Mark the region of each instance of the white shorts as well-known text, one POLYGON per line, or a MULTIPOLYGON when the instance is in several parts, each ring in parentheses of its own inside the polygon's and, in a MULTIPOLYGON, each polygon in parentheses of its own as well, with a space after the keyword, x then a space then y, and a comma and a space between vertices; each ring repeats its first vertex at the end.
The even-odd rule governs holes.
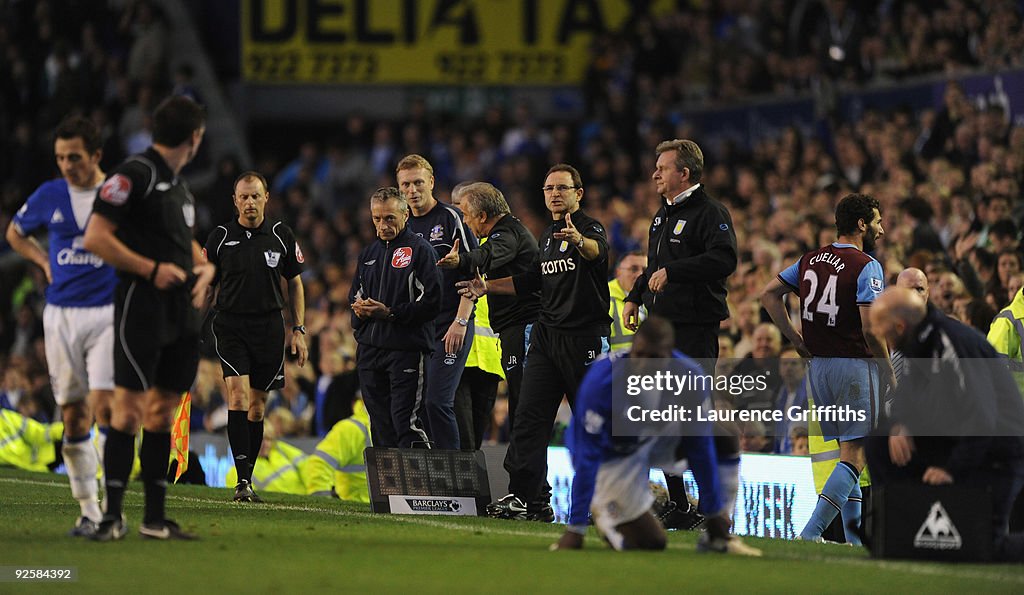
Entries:
POLYGON ((46 305, 43 317, 46 358, 53 392, 57 404, 61 406, 82 401, 90 390, 114 390, 114 304, 104 306, 76 308, 46 305))
POLYGON ((591 505, 591 511, 595 525, 611 546, 618 551, 623 549, 623 537, 615 527, 636 520, 652 508, 654 500, 649 484, 650 468, 650 451, 654 442, 649 442, 631 455, 606 462, 601 465, 596 480, 594 496, 591 505))

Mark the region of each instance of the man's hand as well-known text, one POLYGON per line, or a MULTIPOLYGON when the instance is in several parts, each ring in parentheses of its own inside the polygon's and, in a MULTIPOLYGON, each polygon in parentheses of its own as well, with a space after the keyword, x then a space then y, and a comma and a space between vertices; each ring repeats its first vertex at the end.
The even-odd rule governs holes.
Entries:
POLYGON ((648 282, 648 288, 655 293, 659 293, 663 292, 668 282, 667 276, 667 272, 663 267, 650 276, 648 282))
POLYGON ((889 449, 891 461, 896 465, 902 467, 909 463, 912 457, 912 454, 915 449, 913 438, 907 434, 904 428, 900 424, 893 427, 892 433, 889 438, 889 449))
POLYGON ((487 284, 478 271, 473 279, 466 281, 460 281, 455 283, 460 295, 469 299, 475 300, 487 294, 487 284))
POLYGON ((352 305, 353 310, 359 318, 364 319, 368 318, 379 319, 385 319, 390 313, 389 307, 382 303, 372 299, 368 298, 366 299, 357 299, 352 305))
POLYGON ((639 305, 633 302, 625 302, 622 311, 622 323, 624 327, 634 332, 638 329, 639 323, 639 305))
MULTIPOLYGON (((216 274, 216 266, 207 262, 206 263, 198 264, 193 267, 193 274, 197 277, 192 288, 192 303, 195 308, 200 310, 207 306, 209 290, 216 274)), ((162 263, 161 269, 158 273, 156 281, 160 281, 160 276, 164 268, 173 267, 180 271, 182 270, 171 263, 162 263)))
POLYGON ((793 343, 793 346, 797 351, 800 356, 808 359, 813 357, 803 340, 800 336, 800 340, 793 343))
POLYGON ((456 239, 450 251, 444 257, 437 261, 437 266, 444 269, 454 269, 458 267, 460 263, 459 246, 459 239, 456 239))
POLYGON ((549 549, 552 551, 572 549, 582 549, 584 541, 584 536, 578 533, 572 531, 566 530, 560 538, 557 543, 551 545, 549 549))
POLYGON ((463 326, 456 321, 453 321, 446 332, 443 340, 445 348, 445 352, 449 354, 457 354, 463 347, 468 327, 463 326))
POLYGON ((559 240, 566 240, 574 246, 578 247, 583 238, 583 234, 576 229, 571 220, 571 214, 567 213, 565 216, 565 226, 562 231, 552 233, 553 238, 559 240))
POLYGON ((292 355, 297 355, 297 363, 300 368, 304 366, 308 356, 308 349, 305 338, 305 335, 297 331, 293 331, 291 334, 291 338, 290 342, 292 355))
POLYGON ((932 466, 927 468, 922 478, 923 483, 931 485, 940 485, 953 483, 953 477, 944 469, 940 467, 932 466))
MULTIPOLYGON (((167 290, 183 284, 187 279, 187 274, 182 268, 171 262, 158 262, 156 274, 153 279, 153 283, 156 288, 160 290, 167 290)), ((213 265, 196 265, 196 270, 200 267, 213 265)), ((205 288, 204 289, 203 297, 205 300, 205 288)), ((194 273, 199 274, 194 268, 194 273)), ((205 287, 209 286, 208 280, 205 287)), ((197 281, 196 286, 200 283, 197 281)))

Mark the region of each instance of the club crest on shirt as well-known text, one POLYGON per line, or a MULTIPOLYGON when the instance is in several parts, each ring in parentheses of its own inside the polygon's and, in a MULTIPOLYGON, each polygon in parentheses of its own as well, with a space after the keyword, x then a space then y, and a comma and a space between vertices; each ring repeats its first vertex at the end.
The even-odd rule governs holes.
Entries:
POLYGON ((392 257, 392 267, 399 269, 408 267, 412 262, 412 247, 401 247, 396 249, 392 257))
POLYGON ((568 241, 564 240, 560 243, 559 250, 559 251, 565 253, 568 248, 569 245, 568 241))
POLYGON ((429 237, 429 241, 437 241, 442 239, 444 234, 444 229, 441 224, 437 224, 431 229, 429 237))
POLYGON ((122 174, 115 174, 104 183, 100 191, 100 198, 105 201, 116 206, 123 205, 127 200, 130 194, 132 186, 131 179, 122 174))
POLYGON ((677 236, 681 234, 687 224, 687 220, 678 220, 673 230, 673 234, 677 236))
POLYGON ((275 268, 278 266, 281 254, 280 252, 276 252, 268 250, 264 252, 265 259, 268 267, 275 268))

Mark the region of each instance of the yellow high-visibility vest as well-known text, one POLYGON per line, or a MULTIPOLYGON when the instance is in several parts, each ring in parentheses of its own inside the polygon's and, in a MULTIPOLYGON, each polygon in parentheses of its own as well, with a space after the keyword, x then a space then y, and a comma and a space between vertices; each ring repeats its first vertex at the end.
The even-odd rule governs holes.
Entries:
POLYGON ((62 439, 64 425, 60 422, 46 424, 24 416, 14 410, 0 409, 0 464, 33 471, 45 472, 49 470, 48 466, 56 460, 54 444, 62 439))
POLYGON ((370 421, 365 406, 361 400, 357 400, 354 405, 354 412, 352 416, 337 422, 306 460, 303 471, 306 478, 307 494, 330 496, 332 489, 340 499, 366 503, 370 501, 366 475, 364 452, 365 448, 371 446, 370 421))
MULTIPOLYGON (((276 440, 268 456, 258 458, 252 476, 252 485, 257 491, 275 492, 302 495, 306 494, 306 488, 301 471, 304 462, 307 456, 302 450, 281 440, 276 440)), ((231 487, 237 483, 237 470, 232 466, 226 475, 225 484, 231 487)))
POLYGON ((627 293, 621 286, 617 279, 612 279, 608 284, 610 296, 610 305, 609 314, 612 319, 610 334, 608 338, 610 349, 613 351, 624 349, 630 347, 632 343, 634 332, 623 325, 622 318, 622 310, 624 306, 627 293))

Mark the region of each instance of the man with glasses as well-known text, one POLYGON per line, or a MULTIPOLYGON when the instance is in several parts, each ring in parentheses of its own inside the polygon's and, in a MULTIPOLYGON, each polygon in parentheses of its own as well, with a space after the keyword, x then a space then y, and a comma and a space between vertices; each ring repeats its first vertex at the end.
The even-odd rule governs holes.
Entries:
POLYGON ((609 314, 612 319, 611 333, 609 337, 610 346, 612 351, 628 348, 632 343, 634 331, 623 326, 621 313, 625 303, 625 297, 632 289, 636 280, 643 272, 647 265, 647 256, 643 251, 636 250, 627 253, 621 257, 615 271, 615 277, 608 282, 611 304, 609 314))
POLYGON ((474 280, 460 283, 465 295, 478 297, 487 293, 510 295, 529 293, 539 289, 541 293, 539 318, 533 329, 520 399, 504 465, 510 476, 509 494, 487 506, 487 514, 492 517, 510 519, 530 519, 550 522, 553 518, 546 481, 546 454, 558 408, 564 395, 572 406, 578 387, 589 365, 608 349, 607 337, 609 332, 608 243, 604 226, 581 210, 580 203, 584 193, 579 172, 570 165, 557 164, 548 171, 543 189, 546 205, 552 216, 553 223, 540 238, 540 255, 531 271, 510 277, 484 280, 478 276, 474 280))

